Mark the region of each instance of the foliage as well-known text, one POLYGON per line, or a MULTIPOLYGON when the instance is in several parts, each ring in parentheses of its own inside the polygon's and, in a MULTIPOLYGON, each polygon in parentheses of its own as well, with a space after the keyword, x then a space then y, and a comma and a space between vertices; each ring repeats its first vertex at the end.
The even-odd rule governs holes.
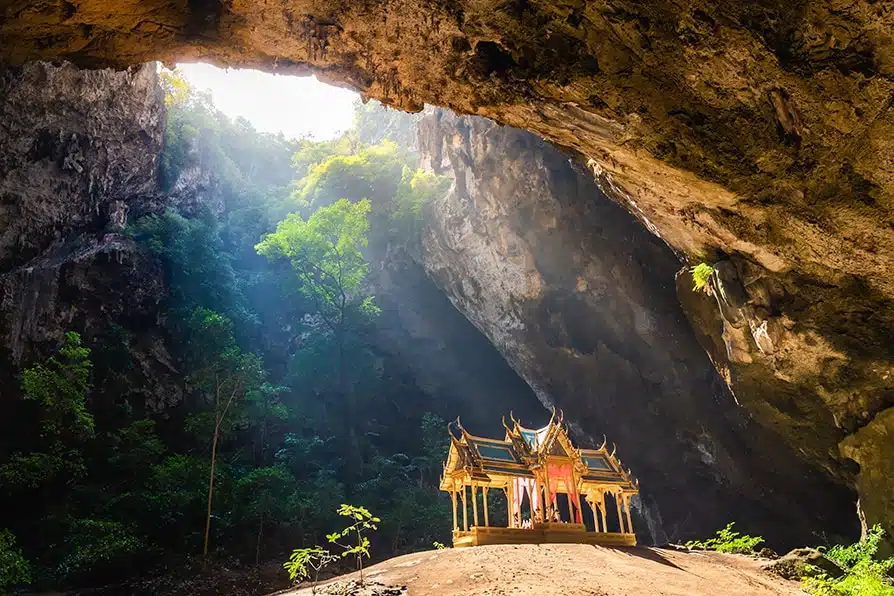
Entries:
POLYGON ((240 520, 247 526, 257 528, 256 552, 255 563, 259 562, 261 555, 261 544, 264 533, 277 528, 286 529, 300 516, 300 503, 295 488, 299 481, 281 465, 274 465, 254 469, 237 478, 234 484, 234 498, 240 520))
POLYGON ((694 284, 693 289, 697 291, 706 291, 709 286, 711 275, 713 274, 714 270, 713 266, 703 263, 700 263, 690 269, 694 284))
POLYGON ((402 173, 401 180, 396 193, 393 211, 391 217, 392 221, 391 232, 392 236, 404 239, 410 243, 419 243, 421 239, 423 208, 429 203, 444 194, 451 183, 449 178, 419 169, 413 170, 405 165, 402 173))
POLYGON ((335 153, 313 165, 305 166, 312 151, 306 146, 295 156, 294 163, 306 168, 307 175, 294 186, 293 197, 298 207, 315 209, 329 205, 342 198, 354 203, 370 200, 371 214, 379 236, 415 247, 421 239, 423 209, 433 198, 443 195, 450 183, 450 178, 415 168, 419 158, 386 138, 377 144, 361 148, 354 152, 349 152, 347 147, 340 145, 335 153))
POLYGON ((447 549, 446 545, 440 542, 436 541, 435 540, 432 544, 433 548, 437 550, 443 550, 447 549))
POLYGON ((13 586, 20 584, 26 584, 31 582, 31 568, 29 564, 23 556, 21 550, 15 548, 15 537, 7 528, 0 531, 0 592, 4 592, 13 586))
POLYGON ((317 312, 333 331, 346 324, 346 319, 352 312, 361 315, 375 315, 378 311, 371 296, 364 296, 361 289, 369 267, 360 250, 368 244, 369 223, 366 217, 370 209, 369 201, 364 200, 354 204, 342 199, 327 207, 320 208, 306 221, 298 214, 292 214, 278 224, 276 232, 265 236, 256 247, 259 253, 271 259, 288 258, 303 284, 302 291, 313 301, 317 312))
POLYGON ((702 541, 689 541, 684 545, 689 548, 700 550, 710 550, 727 553, 738 554, 748 554, 754 552, 758 546, 764 542, 763 537, 754 537, 733 531, 734 522, 730 522, 726 527, 718 531, 715 537, 702 541))
POLYGON ((816 596, 894 596, 894 583, 889 574, 894 567, 894 557, 882 560, 875 559, 884 531, 880 525, 875 525, 858 542, 848 546, 836 545, 826 551, 824 555, 839 565, 846 573, 841 577, 836 579, 818 569, 811 569, 814 577, 805 577, 802 582, 804 590, 816 596))
POLYGON ((340 556, 332 555, 329 551, 317 546, 318 547, 302 548, 293 550, 291 556, 282 566, 288 571, 290 580, 299 582, 312 577, 314 592, 320 571, 331 563, 338 560, 340 556))
POLYGON ((169 108, 176 106, 182 105, 189 101, 192 90, 191 86, 179 71, 165 69, 160 74, 160 82, 165 95, 165 106, 169 108))
POLYGON ((199 307, 215 310, 228 317, 239 322, 242 329, 254 326, 254 318, 247 310, 244 299, 237 285, 235 272, 232 265, 232 257, 224 250, 220 227, 213 213, 205 207, 193 218, 187 218, 173 211, 167 211, 161 215, 149 215, 128 226, 129 235, 164 261, 169 282, 170 294, 167 303, 177 320, 188 318, 190 310, 199 307))
POLYGON ((355 556, 360 574, 360 583, 363 584, 363 566, 362 562, 364 557, 370 558, 370 540, 363 532, 376 530, 381 519, 372 515, 367 509, 361 506, 354 506, 342 503, 338 511, 338 515, 354 520, 354 523, 339 531, 327 535, 327 539, 330 543, 335 544, 343 548, 342 557, 355 556), (352 535, 356 540, 356 544, 345 544, 338 541, 352 535))
POLYGON ((360 149, 358 153, 345 155, 332 155, 319 163, 310 167, 306 176, 296 184, 293 196, 299 205, 317 209, 343 198, 355 202, 376 197, 394 198, 407 160, 406 154, 402 153, 394 143, 386 141, 381 144, 360 149))
POLYGON ((81 450, 84 443, 94 437, 94 418, 87 408, 87 396, 90 389, 91 362, 89 349, 83 346, 79 333, 67 332, 59 350, 43 362, 37 363, 23 371, 21 387, 26 400, 36 403, 39 408, 40 430, 40 442, 31 453, 13 453, 6 463, 0 464, 0 479, 5 486, 35 489, 58 478, 80 478, 85 473, 81 450))
POLYGON ((22 379, 22 389, 26 399, 34 400, 42 406, 43 414, 41 429, 42 436, 49 438, 59 438, 63 433, 78 439, 93 438, 94 428, 93 416, 87 411, 86 399, 90 386, 90 376, 92 365, 90 361, 90 350, 82 346, 80 335, 74 332, 68 332, 56 355, 52 356, 44 363, 39 363, 25 370, 22 379))
POLYGON ((211 169, 222 184, 224 196, 236 194, 247 187, 273 188, 287 185, 291 179, 290 160, 296 145, 282 136, 259 133, 243 118, 230 119, 214 107, 210 93, 194 89, 178 71, 162 71, 161 77, 168 114, 164 147, 160 161, 160 179, 163 189, 173 189, 183 174, 198 168, 211 169))
POLYGON ((145 546, 140 539, 121 523, 92 519, 76 519, 71 521, 66 533, 64 549, 66 554, 56 568, 56 576, 63 582, 82 581, 112 572, 118 567, 126 571, 133 559, 143 552, 145 546))

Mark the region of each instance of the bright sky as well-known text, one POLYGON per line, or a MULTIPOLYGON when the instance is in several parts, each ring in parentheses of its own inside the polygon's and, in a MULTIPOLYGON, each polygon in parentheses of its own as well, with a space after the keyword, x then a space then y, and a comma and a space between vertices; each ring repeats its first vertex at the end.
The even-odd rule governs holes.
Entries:
POLYGON ((354 92, 320 83, 315 77, 280 76, 253 70, 223 69, 205 64, 178 64, 178 68, 195 88, 210 90, 215 106, 223 112, 233 117, 241 116, 249 120, 259 131, 275 133, 281 132, 287 137, 296 138, 310 134, 318 140, 330 139, 351 126, 353 117, 352 103, 360 97, 354 92))

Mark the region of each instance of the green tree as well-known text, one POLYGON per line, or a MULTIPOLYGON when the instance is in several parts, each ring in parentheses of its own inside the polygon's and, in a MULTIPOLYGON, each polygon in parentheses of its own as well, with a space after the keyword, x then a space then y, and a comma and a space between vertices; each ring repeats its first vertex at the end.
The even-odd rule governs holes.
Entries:
POLYGON ((415 169, 405 166, 402 172, 401 179, 397 190, 391 215, 390 235, 395 239, 402 241, 409 247, 417 251, 420 246, 423 226, 423 212, 426 205, 446 192, 451 182, 449 178, 419 169, 415 169))
POLYGON ((256 247, 259 253, 272 260, 287 258, 302 283, 301 290, 312 302, 316 312, 332 335, 337 352, 337 376, 340 393, 346 400, 350 439, 355 457, 360 458, 356 426, 356 406, 353 395, 353 388, 348 382, 346 352, 351 333, 355 333, 362 325, 379 312, 372 297, 365 292, 363 286, 369 267, 361 251, 368 242, 370 202, 366 199, 354 204, 344 199, 319 209, 306 221, 298 214, 292 214, 278 224, 276 232, 266 235, 256 247))
POLYGON ((354 506, 342 503, 337 513, 354 521, 353 523, 340 531, 327 535, 328 541, 343 548, 342 557, 355 556, 360 573, 360 584, 363 585, 363 558, 370 558, 370 542, 365 532, 376 530, 381 519, 372 515, 369 510, 361 506, 354 506), (338 541, 347 537, 352 537, 356 540, 356 544, 345 544, 338 541))
POLYGON ((15 547, 15 537, 7 528, 0 531, 0 592, 4 592, 11 587, 20 584, 31 583, 31 569, 29 564, 22 555, 21 551, 15 547))
POLYGON ((353 202, 358 202, 365 198, 379 202, 391 201, 396 196, 403 169, 409 162, 408 156, 390 141, 385 141, 381 144, 362 148, 355 154, 339 154, 333 155, 310 167, 306 176, 297 183, 293 195, 299 205, 315 208, 325 207, 339 199, 347 199, 353 202))
POLYGON ((94 421, 92 416, 87 410, 86 400, 90 387, 90 375, 92 367, 90 360, 90 350, 82 345, 80 335, 74 332, 68 332, 56 355, 52 356, 44 363, 40 363, 24 371, 22 382, 22 389, 27 399, 34 400, 42 406, 43 414, 41 433, 45 438, 60 439, 91 439, 94 435, 94 421))
POLYGON ((285 526, 292 522, 298 514, 299 504, 295 489, 297 482, 296 478, 281 466, 272 466, 255 468, 242 476, 235 482, 236 500, 244 511, 243 515, 246 519, 256 522, 257 528, 255 547, 255 564, 260 564, 265 528, 272 527, 285 526))
POLYGON ((94 420, 87 408, 87 397, 91 387, 90 382, 91 371, 90 350, 82 345, 80 335, 74 332, 67 332, 60 350, 43 362, 24 370, 21 386, 25 399, 38 404, 40 421, 40 438, 38 447, 32 453, 14 453, 7 463, 0 465, 0 483, 8 487, 37 488, 58 477, 79 478, 86 474, 81 447, 94 437, 94 420))
POLYGON ((189 320, 190 342, 187 352, 191 370, 189 380, 213 407, 210 413, 211 456, 208 489, 207 508, 203 552, 203 556, 207 557, 210 533, 216 458, 221 431, 231 407, 248 393, 259 389, 264 381, 265 373, 261 360, 257 355, 244 353, 236 344, 233 334, 233 323, 226 317, 208 309, 199 307, 194 310, 189 320))

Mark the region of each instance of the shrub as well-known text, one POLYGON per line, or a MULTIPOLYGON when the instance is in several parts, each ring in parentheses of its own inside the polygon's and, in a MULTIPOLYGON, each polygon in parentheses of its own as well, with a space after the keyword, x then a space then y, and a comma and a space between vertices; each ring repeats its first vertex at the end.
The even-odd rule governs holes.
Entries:
POLYGON ((894 584, 888 574, 894 566, 894 557, 878 561, 874 559, 885 531, 876 524, 859 542, 848 546, 836 545, 824 553, 826 557, 839 565, 846 573, 839 578, 832 578, 827 573, 815 568, 809 569, 813 577, 804 577, 801 584, 804 590, 816 596, 890 596, 894 595, 894 584))
POLYGON ((714 267, 705 263, 700 263, 690 269, 694 284, 692 288, 696 291, 707 291, 710 278, 714 271, 714 267))
POLYGON ((13 585, 31 583, 31 571, 30 566, 23 556, 20 550, 15 548, 15 537, 7 528, 0 531, 0 593, 5 593, 13 585))
POLYGON ((364 557, 369 558, 370 554, 369 548, 370 544, 369 538, 362 534, 365 530, 373 531, 377 529, 380 518, 373 516, 366 508, 344 504, 338 510, 339 515, 353 519, 354 523, 339 532, 327 535, 328 542, 341 546, 344 550, 341 557, 355 556, 360 574, 360 584, 363 585, 363 566, 362 561, 364 557), (338 539, 354 536, 358 544, 350 545, 341 543, 338 539))
POLYGON ((363 532, 376 530, 381 520, 373 515, 364 507, 342 504, 337 512, 341 516, 351 519, 353 523, 340 531, 327 535, 328 542, 342 548, 343 552, 339 555, 333 555, 328 551, 319 546, 294 550, 289 559, 282 566, 289 571, 290 579, 304 580, 313 573, 314 591, 318 575, 321 569, 333 561, 355 555, 360 573, 360 584, 363 585, 363 572, 362 559, 370 557, 370 542, 363 532), (347 537, 356 539, 356 545, 342 543, 340 540, 347 537))
POLYGON ((120 573, 126 573, 145 549, 145 544, 127 528, 118 522, 90 519, 76 519, 71 521, 64 547, 65 554, 56 570, 59 580, 69 584, 85 584, 108 575, 116 576, 120 573))
POLYGON ((727 553, 738 554, 749 554, 755 551, 758 546, 764 542, 763 537, 754 537, 746 535, 741 535, 737 532, 733 531, 734 522, 730 522, 724 529, 719 530, 714 538, 710 538, 704 541, 690 541, 685 544, 688 548, 702 550, 710 550, 727 553))
POLYGON ((291 580, 303 581, 312 577, 312 593, 315 593, 320 571, 329 564, 339 559, 341 557, 332 554, 328 551, 318 546, 310 548, 296 549, 292 552, 289 560, 282 565, 288 572, 291 580))

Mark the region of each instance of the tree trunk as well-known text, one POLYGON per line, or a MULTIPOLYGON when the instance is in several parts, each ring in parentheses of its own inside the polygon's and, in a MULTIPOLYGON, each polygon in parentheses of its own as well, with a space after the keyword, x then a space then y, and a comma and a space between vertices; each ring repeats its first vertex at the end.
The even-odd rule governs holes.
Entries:
POLYGON ((216 450, 220 420, 219 408, 220 388, 220 380, 219 375, 215 374, 215 395, 214 399, 215 421, 215 426, 212 440, 211 461, 208 492, 205 530, 203 548, 203 566, 206 565, 209 542, 214 476, 215 468, 216 450))
POLYGON ((259 566, 261 546, 263 532, 264 518, 264 512, 262 508, 260 515, 259 526, 257 537, 256 551, 255 564, 259 566))
POLYGON ((215 422, 215 428, 213 436, 212 445, 211 462, 207 503, 207 509, 203 553, 203 563, 206 562, 208 552, 211 520, 212 504, 214 477, 216 457, 216 450, 220 424, 220 417, 216 413, 215 422))
POLYGON ((352 484, 360 472, 362 465, 362 460, 356 426, 356 406, 353 393, 353 388, 349 386, 346 373, 345 340, 345 330, 344 311, 346 307, 343 303, 337 330, 337 339, 339 354, 338 370, 340 391, 346 402, 348 439, 349 448, 351 453, 348 459, 349 464, 347 468, 348 483, 352 484))

